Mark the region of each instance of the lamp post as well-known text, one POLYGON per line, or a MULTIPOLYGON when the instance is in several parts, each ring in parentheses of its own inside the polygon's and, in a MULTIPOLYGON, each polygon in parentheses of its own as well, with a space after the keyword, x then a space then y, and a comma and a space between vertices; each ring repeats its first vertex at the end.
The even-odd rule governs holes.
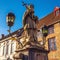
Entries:
POLYGON ((15 18, 15 15, 11 12, 7 14, 9 15, 6 16, 6 20, 8 27, 9 25, 9 30, 8 31, 10 35, 11 31, 11 27, 13 26, 15 18))
POLYGON ((48 36, 48 28, 45 24, 42 28, 43 40, 43 45, 45 48, 46 39, 47 34, 48 36))

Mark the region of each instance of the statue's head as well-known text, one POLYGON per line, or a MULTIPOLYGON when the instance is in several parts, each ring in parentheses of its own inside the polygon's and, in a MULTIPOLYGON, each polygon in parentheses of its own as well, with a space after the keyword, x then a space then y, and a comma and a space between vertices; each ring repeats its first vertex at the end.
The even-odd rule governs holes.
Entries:
POLYGON ((34 5, 32 4, 30 4, 29 7, 31 9, 31 13, 34 13, 34 5))
POLYGON ((34 10, 34 5, 32 4, 30 4, 30 8, 33 8, 34 10))

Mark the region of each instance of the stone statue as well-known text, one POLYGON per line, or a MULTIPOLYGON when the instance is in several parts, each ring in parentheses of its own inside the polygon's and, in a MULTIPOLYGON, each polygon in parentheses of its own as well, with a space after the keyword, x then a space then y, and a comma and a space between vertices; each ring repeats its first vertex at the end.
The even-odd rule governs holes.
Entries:
POLYGON ((36 16, 34 16, 34 5, 30 4, 29 6, 27 5, 25 5, 26 9, 27 9, 25 13, 24 12, 23 21, 23 25, 26 26, 24 25, 29 24, 29 28, 36 28, 35 25, 36 21, 37 23, 38 17, 36 16), (27 20, 30 18, 32 20, 27 20), (33 25, 30 24, 34 23, 33 24, 33 25))
MULTIPOLYGON (((45 52, 46 50, 44 52, 42 48, 40 49, 40 44, 38 42, 36 34, 37 35, 37 27, 36 27, 36 24, 38 20, 37 16, 34 15, 34 6, 33 5, 26 5, 26 4, 23 4, 27 9, 23 17, 23 27, 24 29, 23 30, 25 31, 23 32, 22 37, 24 33, 25 36, 23 38, 22 40, 23 40, 23 43, 21 44, 19 43, 19 41, 22 41, 18 39, 18 42, 17 45, 18 45, 18 47, 14 56, 13 56, 15 60, 35 60, 35 57, 36 57, 36 60, 38 60, 38 58, 36 57, 37 56, 37 53, 39 55, 39 58, 41 60, 41 55, 42 53, 45 53, 47 55, 46 52, 45 52), (23 47, 21 48, 21 46, 23 47), (20 44, 20 45, 19 45, 20 44), (42 52, 41 51, 42 51, 42 52), (40 54, 41 53, 41 54, 40 54), (33 54, 33 55, 32 55, 33 54), (35 54, 35 55, 34 54, 35 54), (33 56, 34 55, 34 56, 33 56), (34 58, 33 57, 34 57, 34 58)), ((46 58, 44 57, 45 55, 43 55, 44 58, 46 58)), ((43 60, 43 59, 42 60, 43 60)))
POLYGON ((24 12, 23 21, 23 25, 25 34, 28 39, 29 44, 31 42, 37 42, 37 38, 36 34, 37 36, 37 31, 36 24, 38 20, 38 17, 34 15, 34 7, 31 3, 31 5, 24 4, 24 5, 26 8, 27 9, 25 13, 24 12))

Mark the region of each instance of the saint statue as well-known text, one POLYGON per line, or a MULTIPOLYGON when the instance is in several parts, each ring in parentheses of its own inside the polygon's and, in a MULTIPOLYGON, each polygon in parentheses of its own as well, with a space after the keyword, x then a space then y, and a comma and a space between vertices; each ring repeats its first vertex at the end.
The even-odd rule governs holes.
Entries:
POLYGON ((26 12, 24 13, 23 20, 23 26, 25 34, 25 35, 28 39, 29 42, 37 42, 37 38, 36 34, 37 36, 37 31, 36 24, 38 20, 38 17, 34 15, 34 5, 30 4, 31 5, 24 4, 24 5, 26 8, 26 12))

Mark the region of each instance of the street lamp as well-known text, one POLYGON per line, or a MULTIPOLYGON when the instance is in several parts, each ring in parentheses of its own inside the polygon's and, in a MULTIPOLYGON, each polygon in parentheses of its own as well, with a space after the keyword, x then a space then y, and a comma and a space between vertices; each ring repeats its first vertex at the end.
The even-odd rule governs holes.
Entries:
POLYGON ((48 34, 48 28, 45 24, 42 28, 43 40, 43 46, 45 46, 46 41, 46 37, 48 34))
POLYGON ((12 26, 13 26, 15 18, 15 15, 11 12, 7 14, 9 15, 6 16, 6 20, 8 27, 9 25, 9 30, 8 31, 10 35, 11 32, 10 31, 12 26))
POLYGON ((46 37, 48 34, 48 28, 45 24, 42 28, 42 32, 44 37, 46 37))

